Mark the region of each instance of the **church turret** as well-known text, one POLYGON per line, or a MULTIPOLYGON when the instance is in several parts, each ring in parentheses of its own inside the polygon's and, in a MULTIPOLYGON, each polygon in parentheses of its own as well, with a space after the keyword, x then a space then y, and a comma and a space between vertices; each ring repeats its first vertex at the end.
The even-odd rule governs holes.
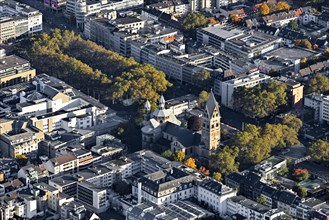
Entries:
POLYGON ((202 139, 206 149, 210 151, 214 151, 215 150, 219 147, 220 143, 220 115, 219 106, 216 100, 212 91, 211 91, 204 110, 203 117, 202 139))
POLYGON ((149 101, 147 99, 144 105, 144 122, 147 122, 149 119, 149 117, 151 109, 151 105, 149 101))
POLYGON ((165 100, 162 94, 159 101, 159 110, 161 110, 165 109, 165 100))

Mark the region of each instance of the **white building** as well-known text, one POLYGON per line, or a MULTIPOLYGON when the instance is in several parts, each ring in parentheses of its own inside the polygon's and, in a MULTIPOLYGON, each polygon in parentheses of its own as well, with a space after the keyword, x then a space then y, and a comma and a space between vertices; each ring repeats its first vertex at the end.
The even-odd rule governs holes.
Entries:
POLYGON ((107 190, 104 188, 98 187, 90 183, 84 181, 82 182, 78 182, 77 187, 77 200, 93 210, 97 213, 103 212, 106 211, 109 205, 107 195, 107 190))
POLYGON ((322 123, 326 122, 327 124, 329 121, 329 96, 325 96, 321 94, 313 93, 309 94, 304 97, 304 106, 314 109, 314 119, 319 122, 322 123))
POLYGON ((103 10, 125 10, 129 9, 136 8, 143 6, 144 2, 143 0, 132 0, 112 1, 108 0, 98 1, 76 0, 67 0, 66 6, 66 10, 65 12, 67 16, 74 16, 76 19, 77 25, 81 27, 82 28, 84 28, 84 24, 86 20, 86 17, 90 15, 94 15, 97 13, 101 12, 103 10))
POLYGON ((59 156, 56 157, 49 160, 44 164, 50 175, 54 174, 54 175, 65 172, 73 172, 76 167, 77 169, 78 165, 78 161, 77 157, 72 154, 67 153, 67 154, 59 156))
POLYGON ((201 180, 197 175, 191 174, 186 170, 178 168, 173 168, 170 170, 163 170, 152 173, 143 177, 139 180, 134 181, 132 185, 132 195, 137 198, 138 202, 147 201, 160 205, 165 204, 170 204, 182 200, 194 198, 208 205, 215 212, 225 216, 227 210, 226 203, 227 199, 236 195, 236 191, 226 186, 219 182, 209 179, 201 180))
POLYGON ((221 104, 229 108, 233 108, 234 105, 233 94, 235 90, 236 89, 240 87, 253 87, 257 85, 262 83, 266 83, 270 81, 271 77, 267 75, 259 73, 254 73, 249 75, 237 78, 227 81, 223 81, 221 84, 221 104))
POLYGON ((111 187, 114 182, 114 172, 110 169, 105 166, 100 165, 92 168, 77 172, 75 175, 75 176, 79 177, 83 177, 84 180, 96 186, 101 187, 111 187))
POLYGON ((227 200, 227 213, 228 215, 232 215, 239 214, 243 216, 247 219, 260 220, 270 220, 274 219, 279 216, 284 215, 284 212, 275 209, 271 209, 252 200, 246 198, 242 196, 234 196, 236 197, 232 197, 227 200))
POLYGON ((203 202, 207 204, 214 212, 219 213, 223 215, 227 213, 227 200, 232 197, 236 195, 236 191, 229 187, 219 182, 212 180, 209 179, 202 182, 201 184, 197 185, 197 198, 199 202, 203 202))

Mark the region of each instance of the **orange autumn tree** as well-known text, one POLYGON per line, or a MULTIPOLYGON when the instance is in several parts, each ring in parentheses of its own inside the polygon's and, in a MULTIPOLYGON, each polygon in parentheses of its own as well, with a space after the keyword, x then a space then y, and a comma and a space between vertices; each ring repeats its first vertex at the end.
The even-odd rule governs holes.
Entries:
POLYGON ((204 166, 201 166, 199 169, 200 172, 206 175, 209 175, 210 171, 209 173, 209 169, 208 171, 204 166))
POLYGON ((197 169, 196 160, 195 159, 190 157, 190 158, 187 159, 184 163, 185 165, 193 169, 197 169))
POLYGON ((209 24, 214 24, 219 23, 219 21, 212 17, 207 19, 209 24))
POLYGON ((270 8, 267 3, 263 3, 259 8, 259 13, 262 15, 266 15, 270 13, 270 8))
POLYGON ((294 178, 298 181, 302 181, 309 178, 310 175, 308 170, 307 169, 297 168, 296 168, 293 173, 294 178))
POLYGON ((230 19, 233 23, 238 23, 240 19, 239 18, 237 15, 232 13, 232 15, 231 13, 229 17, 230 19))

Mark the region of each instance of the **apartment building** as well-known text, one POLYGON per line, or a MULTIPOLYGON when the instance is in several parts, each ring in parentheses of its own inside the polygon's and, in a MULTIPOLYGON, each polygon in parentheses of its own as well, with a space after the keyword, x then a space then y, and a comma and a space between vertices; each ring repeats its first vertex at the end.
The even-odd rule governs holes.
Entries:
POLYGON ((42 213, 37 212, 37 202, 34 196, 24 194, 18 195, 12 194, 14 195, 9 195, 5 197, 1 197, 0 200, 0 218, 4 220, 8 220, 18 218, 26 219, 37 218, 39 214, 40 216, 42 213))
POLYGON ((13 85, 23 82, 27 82, 32 80, 36 75, 36 70, 31 67, 30 62, 26 60, 15 55, 11 55, 9 56, 1 56, 0 59, 0 88, 2 88, 13 85))
POLYGON ((15 39, 16 37, 15 25, 15 21, 12 19, 8 17, 4 17, 0 18, 0 42, 3 43, 9 41, 7 40, 15 39))
POLYGON ((60 191, 56 188, 46 183, 42 182, 41 183, 37 183, 33 185, 33 191, 37 201, 37 206, 40 210, 45 211, 46 207, 56 212, 59 211, 59 195, 60 191))
POLYGON ((283 83, 287 86, 286 93, 287 91, 288 103, 289 105, 294 108, 297 107, 301 107, 303 104, 303 97, 304 87, 301 83, 297 82, 294 80, 283 77, 281 77, 277 79, 279 82, 283 83))
POLYGON ((201 179, 198 175, 192 174, 183 169, 177 168, 173 168, 168 170, 161 170, 144 176, 138 180, 135 180, 132 185, 132 195, 137 198, 138 202, 148 201, 158 205, 169 204, 174 203, 181 200, 185 200, 193 198, 197 199, 200 202, 206 204, 214 210, 214 212, 224 215, 226 214, 226 201, 227 199, 236 195, 236 191, 218 182, 211 179, 201 179))
POLYGON ((89 207, 97 213, 100 213, 106 211, 109 206, 107 195, 107 190, 104 188, 96 186, 88 182, 84 181, 80 182, 78 182, 77 187, 77 200, 88 207, 89 207))
POLYGON ((264 74, 258 73, 254 73, 249 75, 236 78, 231 80, 221 82, 221 104, 227 107, 232 109, 234 106, 233 94, 236 89, 240 87, 253 87, 257 85, 262 83, 266 83, 270 81, 271 77, 264 74))
POLYGON ((271 220, 283 215, 284 215, 284 212, 276 209, 271 209, 252 200, 248 199, 243 196, 236 196, 234 197, 228 198, 227 203, 227 210, 229 215, 233 215, 238 214, 246 218, 246 219, 263 220, 271 220))
POLYGON ((0 43, 5 42, 11 39, 28 35, 42 31, 42 13, 28 5, 18 3, 18 2, 10 0, 5 1, 1 2, 0 13, 0 43))
POLYGON ((229 187, 222 184, 222 183, 209 179, 210 180, 205 180, 203 181, 199 184, 197 184, 197 200, 200 202, 207 204, 214 212, 219 213, 222 215, 226 213, 227 213, 227 199, 232 198, 230 197, 236 196, 236 191, 229 187))
POLYGON ((67 0, 66 3, 66 9, 65 14, 68 16, 75 16, 77 25, 83 29, 86 21, 86 17, 90 15, 94 15, 104 10, 118 10, 116 11, 137 8, 141 7, 144 3, 144 1, 142 0, 132 0, 134 1, 129 0, 113 1, 107 0, 103 1, 95 0, 97 1, 77 0, 67 0))
POLYGON ((144 42, 157 43, 161 41, 164 42, 168 38, 174 38, 175 35, 177 35, 177 30, 157 24, 152 24, 141 18, 135 17, 126 17, 118 18, 112 21, 107 18, 99 17, 93 17, 91 16, 87 18, 84 31, 84 35, 89 39, 102 45, 106 48, 114 51, 124 56, 130 57, 131 56, 135 57, 137 55, 133 55, 133 50, 131 45, 133 41, 144 42))
POLYGON ((57 189, 61 192, 74 197, 76 200, 95 212, 98 213, 106 211, 108 207, 108 203, 107 192, 106 188, 101 187, 93 184, 84 180, 82 176, 74 175, 76 176, 67 175, 62 176, 58 177, 49 180, 49 184, 57 189))
POLYGON ((329 121, 329 96, 325 96, 321 94, 313 93, 306 95, 304 99, 304 106, 314 109, 314 119, 319 122, 322 123, 328 123, 329 121))
POLYGON ((60 156, 58 156, 49 160, 44 164, 50 175, 56 175, 62 173, 68 172, 73 173, 74 171, 78 166, 78 159, 73 155, 68 153, 60 156))
POLYGON ((281 38, 255 31, 251 31, 247 32, 239 27, 232 25, 225 25, 218 24, 197 30, 197 41, 202 44, 215 46, 236 56, 241 57, 247 59, 251 59, 255 57, 258 57, 265 53, 278 48, 281 41, 281 38))
POLYGON ((110 169, 108 167, 101 165, 99 165, 92 168, 86 169, 82 171, 77 172, 75 175, 78 179, 79 178, 83 177, 84 180, 96 186, 101 187, 111 187, 114 182, 114 172, 110 169))
POLYGON ((16 104, 17 111, 18 109, 17 115, 22 116, 30 116, 29 119, 32 125, 45 132, 51 132, 58 129, 63 129, 70 131, 76 128, 85 129, 97 125, 101 116, 105 114, 108 108, 93 98, 88 96, 57 79, 44 74, 42 74, 37 76, 32 83, 36 88, 36 90, 26 92, 22 91, 20 94, 20 103, 16 104))
POLYGON ((15 121, 14 120, 12 130, 9 131, 0 135, 0 147, 3 156, 15 158, 19 155, 24 155, 28 154, 32 152, 37 152, 38 148, 38 144, 44 139, 44 133, 38 129, 32 126, 28 126, 27 122, 15 121))

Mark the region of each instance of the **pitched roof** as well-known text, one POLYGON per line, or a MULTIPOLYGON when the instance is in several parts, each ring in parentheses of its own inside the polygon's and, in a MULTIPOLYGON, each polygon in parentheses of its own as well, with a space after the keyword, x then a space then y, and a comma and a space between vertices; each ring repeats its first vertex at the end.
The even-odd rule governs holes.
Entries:
POLYGON ((75 160, 77 158, 74 155, 70 154, 64 154, 66 155, 62 155, 51 159, 51 160, 56 166, 64 164, 71 161, 75 160))

